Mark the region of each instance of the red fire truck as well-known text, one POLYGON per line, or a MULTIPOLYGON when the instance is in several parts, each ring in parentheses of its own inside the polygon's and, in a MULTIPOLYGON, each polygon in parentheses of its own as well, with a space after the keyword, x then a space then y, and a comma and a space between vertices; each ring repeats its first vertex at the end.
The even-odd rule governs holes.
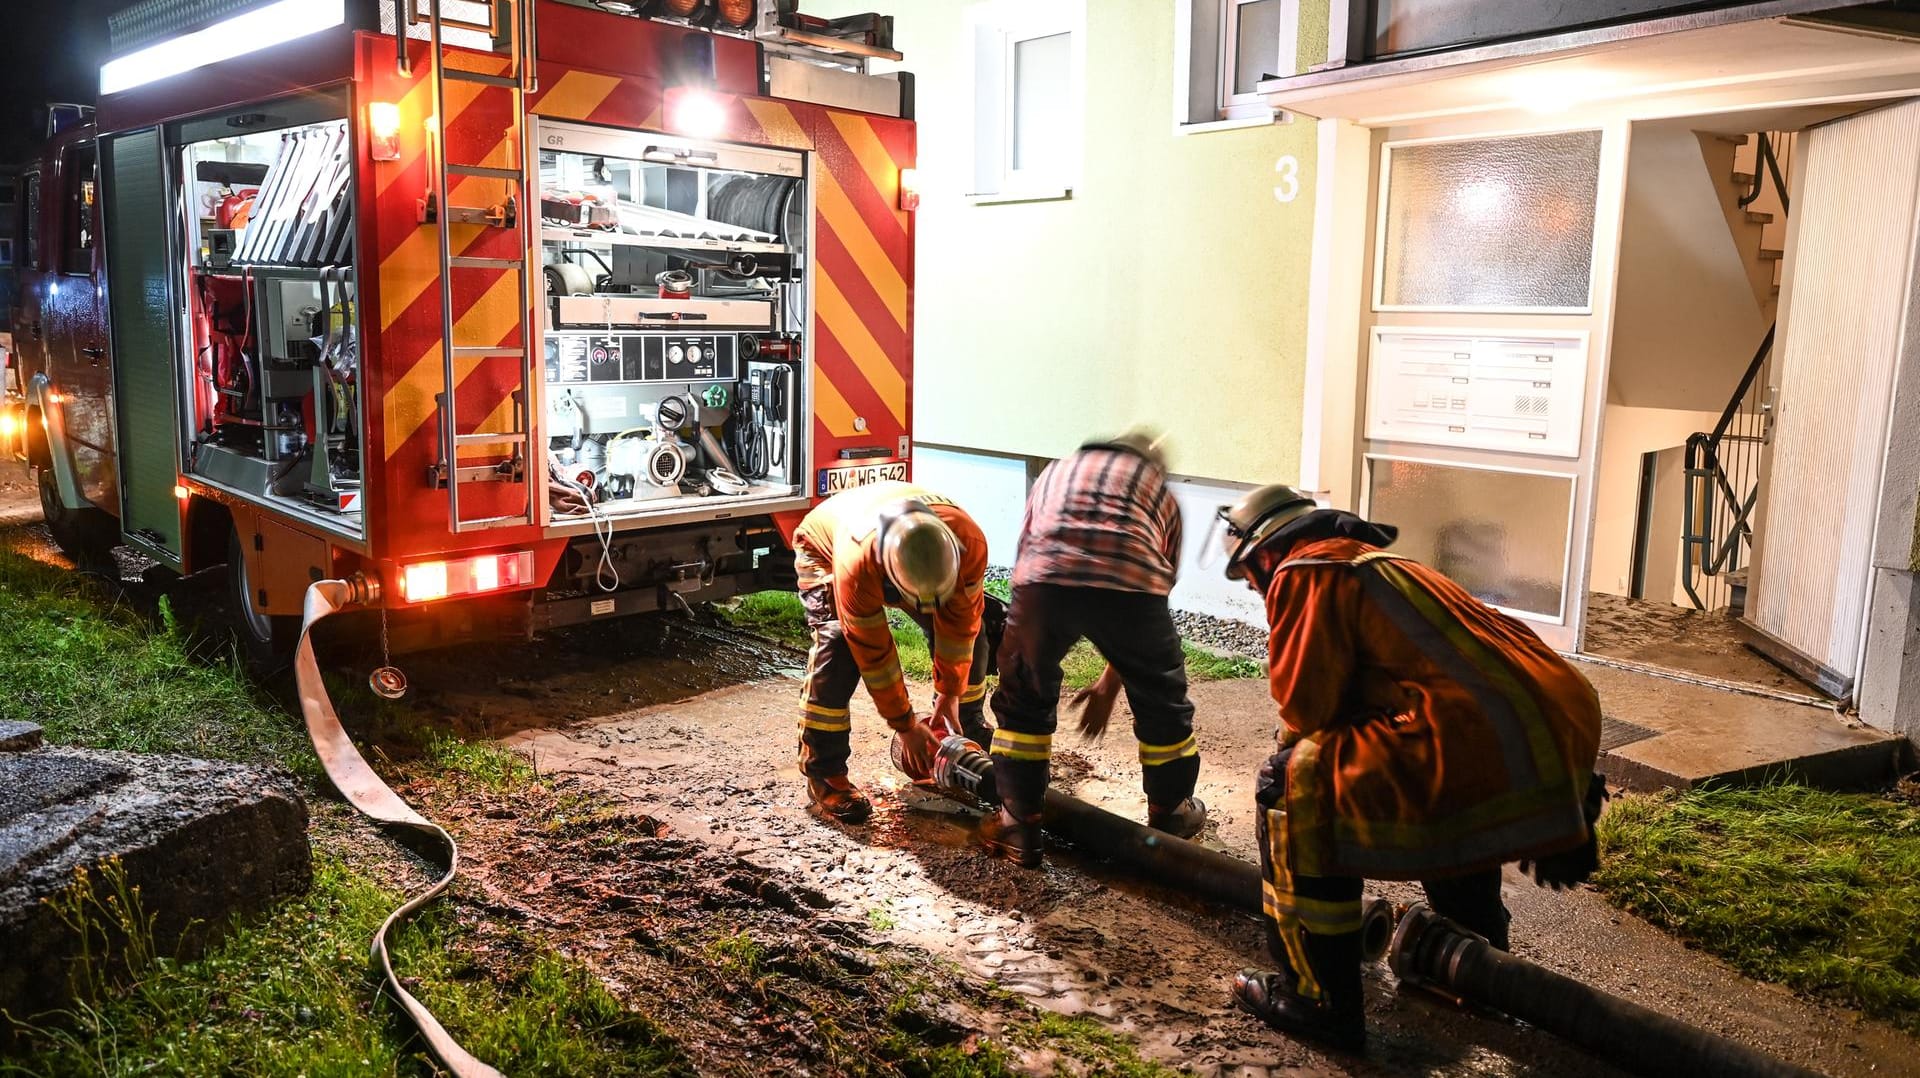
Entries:
POLYGON ((815 499, 844 487, 906 475, 909 460, 915 127, 911 76, 869 72, 873 58, 896 59, 887 17, 817 19, 787 0, 145 0, 114 19, 96 124, 58 137, 21 179, 17 349, 0 412, 0 448, 32 464, 56 541, 83 558, 122 543, 184 575, 225 563, 243 644, 262 661, 291 648, 310 581, 359 577, 370 584, 395 651, 644 612, 784 583, 791 530, 815 499))

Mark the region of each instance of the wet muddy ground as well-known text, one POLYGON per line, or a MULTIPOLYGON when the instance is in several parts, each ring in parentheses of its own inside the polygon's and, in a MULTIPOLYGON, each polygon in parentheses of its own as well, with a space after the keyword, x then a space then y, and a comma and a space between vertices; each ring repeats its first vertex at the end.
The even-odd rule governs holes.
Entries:
MULTIPOLYGON (((1375 1042, 1366 1060, 1327 1056, 1279 1037, 1229 1007, 1225 980, 1235 968, 1264 962, 1259 924, 1129 877, 1074 851, 1055 851, 1044 870, 1029 872, 983 857, 968 845, 974 816, 961 806, 907 786, 888 766, 886 732, 864 700, 855 702, 855 771, 877 800, 876 817, 864 827, 845 827, 810 816, 794 761, 797 654, 694 622, 667 620, 597 630, 625 644, 596 643, 584 668, 567 667, 564 641, 504 649, 471 666, 452 652, 413 666, 421 702, 454 723, 469 723, 529 755, 543 774, 576 778, 708 850, 723 852, 832 902, 833 915, 865 923, 883 939, 949 959, 971 982, 996 986, 1059 1013, 1093 1016, 1135 1040, 1148 1057, 1200 1073, 1525 1074, 1610 1073, 1590 1058, 1542 1033, 1399 992, 1383 966, 1368 972, 1375 1042), (612 658, 622 646, 636 649, 627 662, 612 658), (743 668, 755 671, 747 680, 727 685, 743 668)), ((1511 873, 1506 886, 1519 953, 1634 1000, 1832 1074, 1920 1074, 1910 1039, 1881 1025, 1746 980, 1586 892, 1554 895, 1511 873)), ((1271 706, 1259 681, 1197 686, 1204 771, 1200 793, 1215 809, 1207 839, 1242 856, 1252 857, 1251 779, 1271 743, 1271 706)), ((1078 747, 1066 738, 1055 770, 1062 786, 1125 815, 1142 813, 1133 744, 1120 721, 1106 743, 1078 747)), ((1412 888, 1390 885, 1379 892, 1404 901, 1418 896, 1412 888)))
MULTIPOLYGON (((469 859, 457 900, 461 919, 484 926, 481 947, 515 948, 531 933, 590 963, 617 992, 657 1015, 709 1073, 837 1073, 836 1052, 902 1022, 926 1042, 964 1044, 972 1032, 1000 1033, 1019 1016, 1009 997, 1063 1014, 1088 1016, 1136 1043, 1147 1058, 1204 1075, 1336 1074, 1561 1075, 1615 1073, 1548 1034, 1399 990, 1383 965, 1367 971, 1373 1045, 1365 1058, 1325 1054, 1281 1037, 1230 1007, 1226 983, 1235 968, 1266 962, 1257 920, 1205 906, 1071 850, 1053 850, 1044 869, 1026 872, 971 849, 972 813, 905 785, 887 763, 885 730, 863 698, 855 702, 855 776, 866 782, 879 808, 870 825, 848 828, 810 816, 794 761, 798 653, 747 638, 708 620, 671 616, 573 629, 531 643, 476 646, 408 658, 416 720, 502 741, 532 758, 544 781, 502 793, 427 779, 406 789, 459 836, 469 859), (716 941, 751 940, 751 962, 716 941), (925 983, 927 968, 951 971, 944 981, 925 983)), ((1915 1042, 1887 1026, 1747 980, 1585 891, 1554 895, 1510 873, 1506 885, 1518 954, 1625 997, 1833 1075, 1920 1075, 1915 1042)), ((1246 858, 1252 856, 1251 778, 1270 747, 1274 716, 1260 681, 1197 685, 1203 796, 1215 811, 1206 840, 1246 858)), ((1137 818, 1143 810, 1124 714, 1105 743, 1084 746, 1062 737, 1056 781, 1080 796, 1137 818)), ((47 554, 24 492, 0 488, 0 526, 9 545, 47 554)), ((1375 891, 1406 902, 1418 891, 1395 884, 1375 891)), ((1043 1054, 1027 1061, 1042 1074, 1052 1067, 1043 1054)))

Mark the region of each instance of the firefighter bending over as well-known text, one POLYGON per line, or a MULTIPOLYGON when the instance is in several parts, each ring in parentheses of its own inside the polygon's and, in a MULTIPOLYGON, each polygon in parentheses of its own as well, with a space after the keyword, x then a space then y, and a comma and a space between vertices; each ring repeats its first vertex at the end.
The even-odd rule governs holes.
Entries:
POLYGON ((1183 649, 1167 603, 1180 559, 1182 531, 1179 510, 1167 485, 1161 443, 1145 433, 1133 432, 1107 443, 1091 443, 1045 469, 1029 497, 1014 571, 1011 607, 999 652, 1000 680, 991 704, 1000 726, 990 750, 1002 808, 982 820, 979 840, 992 852, 1031 868, 1043 857, 1041 819, 1063 675, 1062 660, 1079 639, 1087 638, 1109 663, 1098 683, 1078 697, 1087 706, 1080 729, 1093 737, 1103 730, 1122 685, 1133 711, 1150 826, 1185 838, 1198 834, 1206 822, 1205 805, 1191 796, 1201 767, 1192 727, 1183 649))
POLYGON ((1240 1006, 1280 1030, 1357 1051, 1364 1044, 1360 930, 1362 878, 1420 880, 1435 911, 1506 949, 1509 917, 1500 895, 1502 863, 1519 860, 1541 885, 1571 886, 1593 870, 1596 854, 1592 831, 1605 789, 1594 767, 1600 724, 1599 700, 1586 680, 1521 623, 1484 605, 1443 574, 1387 551, 1398 530, 1317 506, 1297 490, 1276 485, 1254 491, 1221 513, 1228 574, 1265 596, 1270 626, 1270 683, 1283 720, 1278 751, 1259 773, 1256 814, 1271 951, 1279 972, 1242 971, 1233 985, 1240 1006))
POLYGON ((970 516, 950 500, 908 482, 888 481, 837 494, 814 507, 797 529, 794 542, 799 589, 812 639, 802 698, 800 764, 811 802, 820 811, 849 824, 862 822, 871 815, 871 802, 847 776, 851 728, 849 702, 863 680, 881 716, 896 733, 901 765, 917 782, 926 779, 942 736, 960 732, 984 745, 991 732, 984 719, 986 643, 982 630, 983 585, 988 556, 986 538, 970 516), (932 724, 917 722, 887 616, 889 606, 906 611, 928 636, 934 670, 935 694, 932 724))

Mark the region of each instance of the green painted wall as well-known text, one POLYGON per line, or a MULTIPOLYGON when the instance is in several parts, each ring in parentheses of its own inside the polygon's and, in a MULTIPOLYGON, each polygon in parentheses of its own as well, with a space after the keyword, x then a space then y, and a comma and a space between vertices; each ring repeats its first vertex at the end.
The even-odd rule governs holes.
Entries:
POLYGON ((966 198, 973 174, 972 40, 964 4, 955 0, 833 0, 807 4, 807 11, 829 16, 879 8, 896 16, 897 43, 917 77, 922 205, 918 218, 915 436, 922 442, 1043 457, 1059 456, 1090 436, 1151 420, 1173 434, 1174 468, 1188 475, 1234 481, 1292 480, 1298 475, 1315 140, 1313 121, 1190 135, 1173 133, 1174 15, 1166 0, 1088 0, 1085 151, 1081 182, 1069 201, 974 206, 966 198), (1276 163, 1286 154, 1298 159, 1299 195, 1286 205, 1276 199, 1276 163))

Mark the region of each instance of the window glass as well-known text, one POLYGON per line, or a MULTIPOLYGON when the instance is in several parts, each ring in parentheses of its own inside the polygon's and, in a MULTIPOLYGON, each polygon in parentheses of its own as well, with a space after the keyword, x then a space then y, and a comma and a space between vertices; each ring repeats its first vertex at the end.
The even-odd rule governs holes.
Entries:
POLYGON ((23 207, 24 218, 21 233, 26 250, 23 262, 29 269, 42 269, 40 241, 40 230, 41 176, 37 173, 30 173, 24 178, 25 192, 23 207))
POLYGON ((1485 603, 1550 619, 1561 618, 1563 612, 1573 477, 1529 474, 1412 461, 1371 459, 1369 518, 1401 529, 1393 549, 1441 571, 1485 603))
POLYGON ((1015 41, 1013 45, 1011 163, 1013 171, 1049 171, 1064 167, 1064 150, 1069 136, 1067 111, 1070 98, 1071 35, 1064 33, 1015 41))
POLYGON ((93 268, 93 249, 95 242, 96 150, 92 143, 69 150, 63 166, 66 206, 62 271, 72 274, 91 273, 93 268))
POLYGON ((1390 150, 1380 299, 1388 307, 1588 308, 1601 143, 1598 130, 1532 136, 1399 146, 1390 150))
POLYGON ((1237 96, 1256 92, 1259 83, 1264 77, 1283 73, 1278 71, 1279 40, 1284 0, 1254 0, 1239 5, 1234 47, 1233 94, 1237 96))
POLYGON ((17 198, 17 184, 15 178, 9 176, 0 178, 0 205, 15 205, 17 198))

